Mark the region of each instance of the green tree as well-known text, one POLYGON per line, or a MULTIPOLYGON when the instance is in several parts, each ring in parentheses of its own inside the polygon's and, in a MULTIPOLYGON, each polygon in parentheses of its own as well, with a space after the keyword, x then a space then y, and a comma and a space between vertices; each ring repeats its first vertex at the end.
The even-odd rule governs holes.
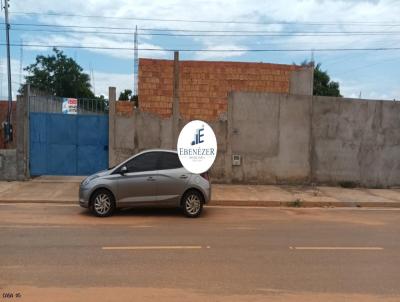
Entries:
POLYGON ((132 90, 128 89, 123 90, 125 91, 120 92, 120 94, 118 100, 123 101, 127 101, 131 100, 132 96, 133 96, 132 94, 132 90))
MULTIPOLYGON (((313 95, 324 96, 332 96, 341 97, 339 83, 334 81, 331 81, 330 77, 327 72, 328 71, 323 71, 321 68, 321 63, 319 63, 315 65, 314 70, 313 93, 313 95)), ((311 62, 304 61, 301 65, 302 66, 310 66, 311 62)))
POLYGON ((134 105, 137 106, 138 106, 138 96, 133 94, 132 90, 128 89, 123 90, 125 91, 120 92, 120 94, 118 100, 121 101, 129 101, 134 102, 134 105))
POLYGON ((89 75, 83 72, 83 68, 76 63, 72 58, 68 57, 61 51, 56 48, 53 48, 53 54, 48 56, 40 55, 36 56, 36 62, 23 69, 30 75, 24 77, 27 85, 28 84, 42 91, 61 97, 88 98, 94 98, 94 94, 91 90, 90 80, 89 75))

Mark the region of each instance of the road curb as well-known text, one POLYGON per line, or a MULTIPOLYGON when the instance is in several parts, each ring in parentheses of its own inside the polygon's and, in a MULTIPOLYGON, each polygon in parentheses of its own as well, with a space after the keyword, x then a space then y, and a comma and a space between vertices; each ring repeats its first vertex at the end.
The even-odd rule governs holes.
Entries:
POLYGON ((303 200, 295 201, 252 201, 230 200, 216 200, 218 201, 213 201, 208 205, 213 206, 246 206, 269 207, 280 207, 303 208, 313 208, 317 207, 322 208, 347 207, 356 208, 376 207, 393 208, 400 208, 400 202, 390 202, 386 201, 378 202, 357 202, 335 201, 336 202, 328 201, 301 201, 303 200))
POLYGON ((22 204, 26 203, 26 204, 30 203, 39 204, 77 204, 79 203, 78 200, 0 200, 0 204, 22 204))
MULTIPOLYGON (((264 207, 276 207, 299 208, 370 208, 400 208, 400 202, 390 202, 386 201, 378 202, 356 202, 334 201, 336 202, 328 201, 274 201, 270 200, 260 201, 224 200, 213 200, 206 206, 223 206, 264 207)), ((78 200, 0 200, 0 204, 49 204, 79 204, 78 200)))

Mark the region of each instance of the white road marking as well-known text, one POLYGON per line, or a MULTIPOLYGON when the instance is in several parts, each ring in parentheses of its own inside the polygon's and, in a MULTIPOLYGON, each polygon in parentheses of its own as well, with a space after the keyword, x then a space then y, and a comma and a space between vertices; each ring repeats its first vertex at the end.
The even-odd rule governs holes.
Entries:
POLYGON ((225 229, 227 230, 257 230, 257 228, 244 226, 236 226, 234 227, 229 227, 225 229))
POLYGON ((149 225, 132 225, 127 227, 131 228, 152 228, 155 226, 149 225))
POLYGON ((69 227, 71 226, 63 225, 1 225, 0 228, 11 229, 23 229, 40 228, 45 228, 43 229, 52 228, 64 228, 69 227))
POLYGON ((384 248, 382 247, 294 247, 290 246, 289 249, 293 250, 358 250, 373 251, 377 251, 384 250, 384 248))
MULTIPOLYGON (((102 247, 102 250, 169 250, 188 249, 203 249, 204 247, 202 246, 110 246, 102 247)), ((209 249, 210 247, 211 246, 206 246, 205 248, 209 249)))

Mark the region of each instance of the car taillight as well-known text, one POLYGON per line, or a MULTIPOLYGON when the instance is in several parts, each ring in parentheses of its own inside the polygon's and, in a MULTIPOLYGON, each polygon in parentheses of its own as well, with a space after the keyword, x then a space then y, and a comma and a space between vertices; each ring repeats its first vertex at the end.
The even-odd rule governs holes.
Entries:
POLYGON ((209 176, 208 172, 205 172, 199 175, 203 176, 202 177, 208 181, 209 181, 209 176))

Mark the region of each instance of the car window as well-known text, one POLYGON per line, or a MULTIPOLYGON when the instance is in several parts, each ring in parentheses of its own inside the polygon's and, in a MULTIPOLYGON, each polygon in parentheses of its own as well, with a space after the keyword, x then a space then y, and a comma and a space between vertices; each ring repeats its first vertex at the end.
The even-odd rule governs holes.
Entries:
POLYGON ((160 153, 160 155, 159 170, 182 168, 182 165, 177 154, 175 153, 168 152, 164 152, 160 153))
POLYGON ((128 172, 140 172, 157 170, 157 164, 159 156, 158 153, 160 152, 148 152, 150 153, 145 153, 134 158, 128 162, 127 161, 126 165, 128 172))

